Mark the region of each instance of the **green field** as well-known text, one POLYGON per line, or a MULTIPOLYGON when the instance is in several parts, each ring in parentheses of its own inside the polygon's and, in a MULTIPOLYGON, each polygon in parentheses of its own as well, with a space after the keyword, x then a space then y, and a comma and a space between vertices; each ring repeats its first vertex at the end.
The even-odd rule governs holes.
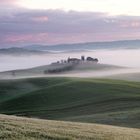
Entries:
POLYGON ((129 128, 117 127, 105 125, 101 125, 84 123, 77 123, 58 121, 43 120, 35 119, 30 119, 17 117, 11 116, 0 115, 0 139, 3 140, 139 140, 140 136, 140 133, 139 129, 129 128))
POLYGON ((120 126, 133 127, 140 128, 140 83, 136 82, 131 82, 112 80, 100 79, 74 78, 31 78, 33 79, 7 80, 0 81, 0 114, 5 114, 32 117, 39 118, 43 118, 53 120, 73 121, 78 122, 83 122, 104 124, 108 124, 120 126))

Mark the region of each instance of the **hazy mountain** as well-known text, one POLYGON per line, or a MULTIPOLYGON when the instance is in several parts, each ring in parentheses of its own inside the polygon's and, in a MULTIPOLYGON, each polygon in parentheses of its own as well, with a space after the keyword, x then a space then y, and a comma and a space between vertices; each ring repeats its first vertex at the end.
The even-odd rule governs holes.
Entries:
MULTIPOLYGON (((18 48, 14 47, 12 48, 4 48, 0 49, 0 55, 25 55, 38 54, 44 54, 45 52, 44 51, 38 50, 31 50, 23 48, 18 48)), ((47 50, 46 52, 47 53, 47 50)))
POLYGON ((123 40, 121 41, 104 42, 94 42, 84 43, 68 44, 51 45, 35 45, 25 46, 24 48, 31 50, 40 50, 45 51, 43 50, 54 51, 66 51, 79 50, 77 51, 83 50, 87 50, 104 49, 135 49, 140 48, 140 40, 123 40))
POLYGON ((121 41, 103 42, 94 42, 84 43, 68 44, 50 45, 32 45, 21 47, 3 48, 0 49, 0 54, 15 55, 23 55, 40 54, 52 53, 67 52, 77 52, 90 51, 100 49, 140 49, 140 40, 123 40, 121 41))

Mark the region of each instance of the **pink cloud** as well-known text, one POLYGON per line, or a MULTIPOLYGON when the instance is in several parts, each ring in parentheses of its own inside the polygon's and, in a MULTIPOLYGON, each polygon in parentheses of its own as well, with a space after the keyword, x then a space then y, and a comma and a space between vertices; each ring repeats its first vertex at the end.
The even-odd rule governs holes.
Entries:
MULTIPOLYGON (((140 38, 140 17, 120 16, 116 17, 108 16, 102 14, 102 17, 99 13, 77 12, 68 12, 56 10, 47 10, 43 11, 33 10, 24 10, 18 13, 8 14, 8 16, 4 13, 0 18, 0 43, 11 45, 14 44, 34 43, 49 44, 72 43, 85 42, 100 41, 104 41, 130 39, 135 39, 140 38)), ((6 3, 11 2, 10 0, 6 3)), ((5 3, 5 1, 2 2, 5 3)), ((14 2, 16 1, 11 1, 14 2)))
POLYGON ((41 17, 36 17, 32 18, 33 21, 40 22, 47 22, 48 21, 48 17, 46 16, 39 16, 41 17))
POLYGON ((46 33, 41 33, 37 34, 28 34, 22 35, 24 34, 21 35, 17 34, 13 35, 9 35, 5 37, 6 38, 2 41, 6 43, 8 43, 6 42, 11 43, 22 43, 37 42, 41 42, 46 40, 48 36, 48 34, 46 33))
POLYGON ((21 35, 15 34, 17 35, 11 35, 5 36, 5 37, 2 42, 3 43, 14 44, 18 44, 22 45, 27 44, 32 44, 36 43, 45 44, 55 44, 72 43, 86 42, 99 41, 106 41, 119 40, 121 37, 122 41, 124 39, 135 39, 140 37, 140 33, 139 32, 135 33, 127 34, 123 34, 119 32, 117 33, 116 33, 112 36, 111 34, 105 33, 99 33, 79 34, 80 33, 74 34, 63 34, 47 33, 31 34, 21 35))
POLYGON ((139 28, 140 26, 140 21, 124 21, 120 23, 120 26, 126 28, 139 28))

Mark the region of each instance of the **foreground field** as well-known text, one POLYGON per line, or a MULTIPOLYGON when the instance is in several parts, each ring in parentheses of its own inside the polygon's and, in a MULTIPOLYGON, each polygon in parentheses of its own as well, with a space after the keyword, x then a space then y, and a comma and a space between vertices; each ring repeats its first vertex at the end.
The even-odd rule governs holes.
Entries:
POLYGON ((140 83, 134 82, 130 82, 113 80, 97 79, 99 80, 94 79, 74 78, 31 78, 33 79, 6 80, 0 81, 0 114, 9 114, 13 115, 24 116, 49 119, 53 120, 57 120, 83 122, 93 123, 108 124, 120 126, 133 127, 140 128, 140 83))
POLYGON ((33 140, 83 140, 133 140, 139 140, 140 136, 140 130, 138 129, 128 128, 118 127, 103 125, 92 124, 82 123, 77 123, 58 121, 43 120, 35 119, 30 119, 17 117, 11 116, 0 115, 0 139, 7 140, 28 140, 26 139, 33 140))

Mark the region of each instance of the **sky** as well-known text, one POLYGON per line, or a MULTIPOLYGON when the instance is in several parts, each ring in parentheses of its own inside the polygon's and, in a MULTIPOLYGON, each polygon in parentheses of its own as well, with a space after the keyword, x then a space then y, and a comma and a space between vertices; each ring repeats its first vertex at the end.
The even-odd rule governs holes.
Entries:
POLYGON ((71 43, 87 42, 108 41, 119 40, 140 39, 140 7, 139 9, 140 1, 138 0, 130 0, 132 1, 124 0, 0 0, 0 47, 15 46, 21 46, 35 44, 47 44, 47 45, 71 43))

